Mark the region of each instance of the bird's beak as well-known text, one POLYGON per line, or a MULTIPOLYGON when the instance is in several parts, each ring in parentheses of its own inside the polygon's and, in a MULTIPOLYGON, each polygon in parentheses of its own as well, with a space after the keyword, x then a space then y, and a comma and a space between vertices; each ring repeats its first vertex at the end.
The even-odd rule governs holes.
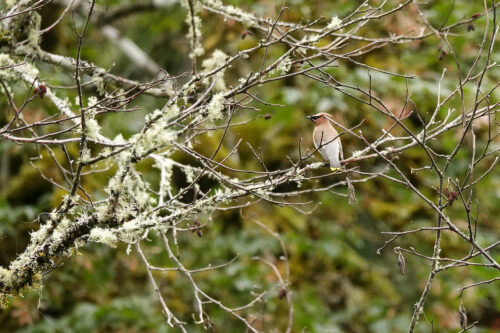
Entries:
POLYGON ((307 116, 304 118, 310 119, 308 120, 314 121, 314 117, 312 116, 307 116))

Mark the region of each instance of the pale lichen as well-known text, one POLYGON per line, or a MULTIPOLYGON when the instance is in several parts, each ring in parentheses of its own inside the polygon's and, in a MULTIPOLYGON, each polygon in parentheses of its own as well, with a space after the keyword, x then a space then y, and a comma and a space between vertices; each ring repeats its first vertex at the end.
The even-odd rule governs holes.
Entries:
POLYGON ((224 110, 224 103, 225 99, 223 94, 222 93, 218 93, 213 96, 212 99, 208 105, 206 109, 207 111, 207 120, 212 121, 220 119, 223 117, 222 111, 224 110))
POLYGON ((82 148, 81 155, 80 159, 82 163, 88 163, 92 158, 90 150, 88 147, 85 146, 82 148))
POLYGON ((101 128, 96 119, 92 118, 91 119, 87 119, 86 124, 86 128, 88 137, 93 138, 97 138, 100 136, 100 132, 101 128))
POLYGON ((201 11, 201 5, 195 0, 181 0, 180 2, 183 7, 187 9, 187 13, 185 21, 188 26, 188 32, 186 36, 191 46, 191 51, 189 55, 190 58, 194 58, 200 56, 204 54, 204 49, 201 42, 202 34, 201 29, 202 25, 201 20, 196 14, 201 11))
MULTIPOLYGON (((205 73, 212 71, 225 65, 226 61, 228 57, 225 53, 219 50, 215 50, 210 58, 206 59, 202 62, 202 66, 204 69, 205 73)), ((214 90, 219 92, 226 90, 226 85, 224 79, 225 68, 221 68, 218 72, 211 76, 215 82, 214 85, 214 90)), ((207 77, 202 81, 206 84, 208 84, 209 79, 207 77)))
MULTIPOLYGON (((119 169, 110 180, 105 190, 113 199, 110 199, 110 204, 112 201, 112 212, 114 217, 119 221, 125 221, 135 217, 140 212, 150 208, 156 203, 156 199, 150 195, 151 192, 148 184, 142 178, 141 174, 134 169, 126 166, 128 163, 119 164, 119 169)), ((106 217, 108 211, 104 211, 104 209, 99 209, 98 215, 101 220, 106 217)))
POLYGON ((176 117, 180 114, 180 108, 176 105, 178 104, 173 104, 166 109, 164 113, 164 116, 166 120, 169 120, 176 117))
POLYGON ((100 71, 95 71, 97 72, 92 75, 92 80, 93 80, 99 94, 104 95, 107 93, 105 87, 105 81, 103 76, 105 72, 103 73, 98 72, 100 71))
POLYGON ((337 29, 341 26, 342 22, 343 21, 336 16, 334 16, 329 23, 326 28, 328 29, 326 30, 333 30, 337 29))
POLYGON ((271 73, 271 75, 276 75, 274 74, 283 75, 289 72, 291 68, 292 64, 292 62, 291 58, 287 56, 280 61, 276 67, 271 73))
POLYGON ((116 236, 111 230, 102 228, 95 228, 91 230, 89 238, 90 241, 101 243, 105 244, 111 247, 116 247, 118 240, 116 236))
POLYGON ((159 158, 155 158, 156 162, 153 166, 159 169, 160 171, 161 180, 160 185, 162 187, 160 190, 162 195, 163 195, 172 191, 172 187, 171 180, 173 173, 173 171, 174 161, 168 158, 161 158, 157 157, 159 158))
POLYGON ((17 63, 11 59, 9 55, 4 53, 0 53, 0 77, 3 77, 4 79, 11 80, 16 79, 20 75, 24 74, 29 76, 31 79, 37 77, 39 73, 38 69, 29 63, 25 62, 26 63, 17 63))
POLYGON ((363 151, 357 150, 353 152, 351 157, 353 158, 357 158, 363 155, 363 151))
POLYGON ((176 117, 180 114, 180 108, 176 105, 178 104, 173 104, 163 110, 157 109, 147 115, 145 119, 147 123, 159 120, 161 118, 163 118, 162 122, 165 122, 172 119, 176 117))
POLYGON ((35 11, 31 11, 29 15, 29 19, 27 29, 28 33, 28 44, 32 47, 37 47, 40 43, 41 38, 40 32, 40 28, 42 19, 40 14, 39 14, 35 11))
POLYGON ((225 5, 219 0, 202 0, 203 4, 216 10, 222 12, 226 13, 226 14, 239 20, 247 26, 250 27, 254 26, 258 24, 258 19, 252 14, 246 12, 238 8, 231 5, 225 5))
POLYGON ((135 155, 142 156, 152 150, 157 150, 162 148, 168 145, 177 139, 178 132, 167 128, 164 126, 166 125, 164 121, 158 121, 151 126, 147 131, 131 138, 132 141, 135 141, 135 155))
POLYGON ((66 99, 55 99, 54 102, 57 108, 60 109, 69 109, 73 106, 72 105, 69 99, 69 98, 64 98, 66 99))

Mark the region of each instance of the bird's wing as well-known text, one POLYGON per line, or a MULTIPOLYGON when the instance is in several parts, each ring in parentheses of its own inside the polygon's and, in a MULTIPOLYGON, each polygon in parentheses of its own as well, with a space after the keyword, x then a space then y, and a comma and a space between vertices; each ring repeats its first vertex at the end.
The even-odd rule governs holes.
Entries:
POLYGON ((337 138, 338 134, 331 126, 327 127, 328 126, 319 126, 314 129, 313 135, 313 139, 315 147, 318 148, 321 144, 325 145, 331 142, 333 142, 333 140, 337 138))
POLYGON ((340 141, 338 138, 333 141, 329 143, 324 146, 324 151, 330 163, 330 166, 334 168, 340 168, 340 161, 339 156, 342 153, 340 141))
POLYGON ((313 140, 315 148, 320 152, 324 160, 329 160, 329 157, 325 149, 326 147, 325 143, 327 143, 326 134, 323 130, 317 127, 316 127, 313 133, 313 140))
POLYGON ((344 158, 343 153, 343 149, 342 144, 340 138, 340 137, 336 140, 338 140, 339 150, 339 155, 341 160, 345 159, 344 158))
POLYGON ((315 128, 313 134, 313 140, 315 148, 318 149, 318 148, 321 144, 321 141, 325 142, 324 141, 324 132, 317 128, 315 128))
POLYGON ((331 166, 336 168, 340 166, 339 161, 339 151, 340 141, 337 131, 329 124, 325 126, 317 126, 313 133, 313 139, 315 147, 317 148, 322 155, 324 159, 329 160, 331 166))

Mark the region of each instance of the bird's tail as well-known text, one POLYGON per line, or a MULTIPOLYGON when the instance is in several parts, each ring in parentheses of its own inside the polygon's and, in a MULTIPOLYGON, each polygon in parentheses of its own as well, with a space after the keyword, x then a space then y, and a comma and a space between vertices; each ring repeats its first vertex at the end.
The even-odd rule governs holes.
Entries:
POLYGON ((337 171, 335 170, 341 169, 341 165, 339 159, 334 157, 330 157, 329 159, 330 165, 330 169, 333 171, 337 171))

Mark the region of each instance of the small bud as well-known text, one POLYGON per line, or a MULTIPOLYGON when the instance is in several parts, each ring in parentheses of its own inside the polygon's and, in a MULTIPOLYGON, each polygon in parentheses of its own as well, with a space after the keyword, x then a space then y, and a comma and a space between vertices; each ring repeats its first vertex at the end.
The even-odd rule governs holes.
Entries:
POLYGON ((481 13, 476 13, 471 16, 472 19, 476 19, 481 16, 481 13))
POLYGON ((267 120, 271 119, 272 117, 272 115, 268 113, 269 114, 264 115, 264 119, 267 120))
POLYGON ((455 191, 451 191, 447 188, 445 188, 444 191, 443 191, 449 202, 449 203, 451 207, 453 203, 458 197, 458 193, 455 191))
POLYGON ((245 39, 247 35, 248 35, 252 36, 254 34, 250 31, 248 30, 244 30, 246 31, 243 31, 241 35, 241 39, 245 39))
POLYGON ((34 90, 34 94, 38 94, 41 99, 44 97, 47 91, 47 89, 45 85, 44 84, 40 84, 37 89, 36 87, 34 90))
POLYGON ((467 26, 467 31, 470 32, 475 30, 475 27, 473 23, 469 23, 467 26))
POLYGON ((440 61, 441 61, 447 56, 448 52, 446 50, 442 50, 442 51, 439 56, 438 59, 440 61))
POLYGON ((278 293, 278 297, 280 300, 284 299, 287 295, 287 290, 284 286, 283 289, 282 287, 278 293))
POLYGON ((201 224, 197 218, 195 218, 193 223, 194 227, 191 230, 192 233, 196 232, 196 233, 198 237, 202 237, 203 235, 201 227, 201 224))

